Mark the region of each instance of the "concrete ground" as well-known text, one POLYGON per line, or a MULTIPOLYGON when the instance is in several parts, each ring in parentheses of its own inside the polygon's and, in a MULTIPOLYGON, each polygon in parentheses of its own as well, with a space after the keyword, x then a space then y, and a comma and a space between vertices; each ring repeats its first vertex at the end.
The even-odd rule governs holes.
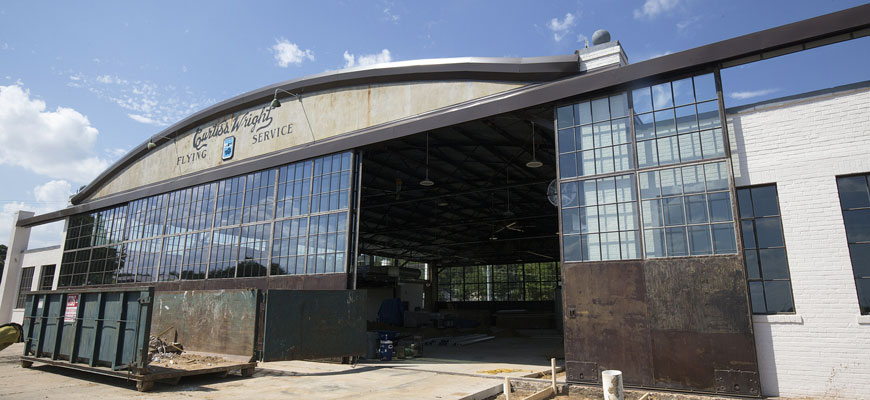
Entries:
POLYGON ((355 366, 299 361, 260 363, 252 378, 243 378, 237 375, 220 378, 213 376, 189 377, 182 379, 179 385, 157 384, 151 392, 137 393, 134 382, 35 363, 31 369, 21 369, 18 359, 23 350, 23 344, 15 344, 0 352, 0 398, 21 399, 51 398, 82 399, 129 397, 144 398, 168 398, 189 397, 211 399, 254 397, 266 399, 279 398, 334 399, 483 399, 492 395, 492 389, 501 386, 504 376, 524 376, 549 369, 549 358, 554 355, 552 348, 560 350, 561 340, 541 338, 537 339, 499 338, 494 340, 463 347, 444 346, 423 350, 427 357, 390 362, 368 361, 355 366))

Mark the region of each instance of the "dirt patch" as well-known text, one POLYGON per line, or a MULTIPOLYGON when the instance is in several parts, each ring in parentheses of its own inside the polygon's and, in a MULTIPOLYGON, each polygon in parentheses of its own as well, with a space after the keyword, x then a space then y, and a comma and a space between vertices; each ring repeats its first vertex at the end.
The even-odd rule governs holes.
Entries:
MULTIPOLYGON (((489 370, 477 371, 477 373, 495 375, 502 373, 506 373, 521 372, 526 370, 518 369, 492 369, 494 370, 489 370)), ((530 371, 528 372, 532 372, 534 371, 530 371)))

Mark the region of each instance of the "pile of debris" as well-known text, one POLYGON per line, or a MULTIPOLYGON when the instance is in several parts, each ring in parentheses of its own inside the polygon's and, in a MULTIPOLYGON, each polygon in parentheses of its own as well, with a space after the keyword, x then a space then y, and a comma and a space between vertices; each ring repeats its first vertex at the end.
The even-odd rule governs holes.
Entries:
POLYGON ((151 335, 149 341, 149 359, 152 363, 170 360, 183 353, 183 346, 179 343, 166 340, 162 337, 174 327, 169 327, 159 334, 157 335, 151 335))

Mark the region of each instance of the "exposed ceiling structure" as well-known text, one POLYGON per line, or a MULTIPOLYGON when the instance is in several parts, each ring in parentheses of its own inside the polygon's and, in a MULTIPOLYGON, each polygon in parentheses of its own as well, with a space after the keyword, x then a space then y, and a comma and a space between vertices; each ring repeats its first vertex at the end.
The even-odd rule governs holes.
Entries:
POLYGON ((557 210, 548 199, 548 186, 556 177, 554 146, 553 107, 547 106, 499 115, 373 145, 363 149, 362 196, 359 240, 361 253, 447 265, 468 265, 555 261, 559 259, 557 210), (534 158, 543 164, 533 169, 526 165, 532 158, 534 128, 534 158), (421 184, 428 174, 428 178, 435 184, 427 187, 421 184))

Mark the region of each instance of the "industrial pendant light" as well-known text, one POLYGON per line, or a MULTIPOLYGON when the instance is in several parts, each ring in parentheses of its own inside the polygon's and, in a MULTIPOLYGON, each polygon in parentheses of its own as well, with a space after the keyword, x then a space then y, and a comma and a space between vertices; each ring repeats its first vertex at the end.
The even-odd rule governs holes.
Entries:
POLYGON ((532 159, 525 164, 529 168, 538 168, 544 165, 540 161, 536 159, 535 146, 535 123, 531 121, 532 125, 532 159))
POLYGON ((420 185, 425 186, 432 186, 436 183, 430 179, 429 178, 428 171, 429 155, 428 150, 429 152, 429 135, 427 132, 426 139, 426 166, 425 179, 421 181, 420 180, 420 185))

